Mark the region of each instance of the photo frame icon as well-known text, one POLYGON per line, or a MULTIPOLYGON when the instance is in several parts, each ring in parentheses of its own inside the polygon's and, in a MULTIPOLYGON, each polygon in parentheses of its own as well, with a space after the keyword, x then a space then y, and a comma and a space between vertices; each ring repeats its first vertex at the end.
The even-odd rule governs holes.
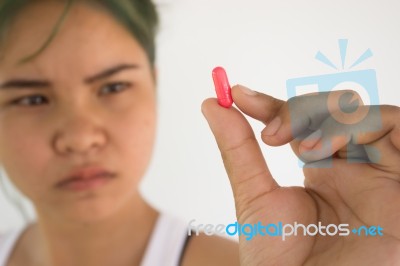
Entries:
MULTIPOLYGON (((288 98, 291 98, 300 95, 299 88, 312 86, 317 89, 315 92, 325 92, 332 91, 336 87, 342 83, 347 82, 352 82, 360 85, 364 89, 367 94, 369 99, 368 104, 373 105, 379 104, 379 98, 376 74, 376 71, 372 69, 367 69, 369 70, 364 70, 345 72, 321 75, 297 78, 289 79, 286 81, 286 85, 288 98)), ((353 88, 347 88, 350 89, 355 89, 353 88)))
MULTIPOLYGON (((365 96, 362 100, 365 105, 379 105, 379 99, 376 75, 375 69, 368 69, 370 70, 365 70, 346 72, 331 74, 290 79, 286 82, 287 91, 289 98, 291 98, 302 94, 297 90, 300 88, 313 88, 315 92, 328 92, 334 90, 339 87, 342 87, 339 89, 344 89, 356 91, 361 96, 365 96)), ((332 116, 335 116, 334 110, 342 109, 336 105, 340 103, 340 99, 328 98, 326 105, 332 116)), ((340 119, 347 113, 342 112, 340 116, 336 116, 335 118, 339 123, 346 123, 345 121, 340 119)), ((361 120, 369 113, 365 112, 357 117, 361 120)), ((359 121, 355 121, 352 123, 357 123, 359 121)))
MULTIPOLYGON (((315 130, 315 128, 309 128, 309 131, 300 136, 295 131, 297 127, 296 124, 302 116, 302 110, 298 108, 291 108, 291 99, 295 99, 294 97, 308 93, 319 93, 323 95, 325 101, 322 105, 319 103, 319 109, 327 108, 321 111, 329 115, 332 121, 340 127, 345 124, 346 127, 352 127, 352 132, 363 133, 372 132, 377 130, 381 127, 380 123, 369 123, 368 117, 379 117, 379 108, 369 108, 379 105, 379 97, 376 71, 373 69, 364 69, 366 70, 346 71, 329 74, 310 76, 288 79, 286 83, 287 94, 289 99, 289 110, 292 123, 292 134, 299 140, 304 139, 307 135, 315 130), (345 90, 343 93, 335 94, 329 92, 338 90, 345 90), (358 118, 355 120, 348 119, 353 117, 358 118), (356 116, 354 112, 358 112, 356 116)), ((343 69, 348 41, 343 39, 338 41, 341 52, 342 62, 343 69)), ((318 60, 331 67, 337 69, 322 53, 318 52, 316 57, 318 60)), ((368 49, 351 67, 358 64, 372 56, 372 52, 368 49)), ((331 167, 331 161, 329 158, 322 163, 316 167, 331 167)), ((306 167, 303 161, 299 161, 300 167, 306 167)), ((311 108, 311 100, 306 108, 311 108)), ((379 157, 378 151, 375 157, 379 157)), ((353 145, 353 142, 347 145, 353 145)))

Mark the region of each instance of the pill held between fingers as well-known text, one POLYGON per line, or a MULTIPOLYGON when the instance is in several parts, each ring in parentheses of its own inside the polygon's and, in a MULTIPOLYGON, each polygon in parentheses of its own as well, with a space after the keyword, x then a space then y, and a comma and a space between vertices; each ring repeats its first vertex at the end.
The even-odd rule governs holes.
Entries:
POLYGON ((228 80, 225 70, 222 67, 218 66, 213 69, 212 74, 213 79, 219 105, 224 106, 222 107, 228 108, 232 106, 233 102, 231 91, 231 87, 228 80))

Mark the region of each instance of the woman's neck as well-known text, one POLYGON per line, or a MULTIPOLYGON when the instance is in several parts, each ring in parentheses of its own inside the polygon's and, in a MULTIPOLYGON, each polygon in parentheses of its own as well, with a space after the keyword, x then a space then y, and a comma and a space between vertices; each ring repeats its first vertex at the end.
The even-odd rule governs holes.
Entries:
POLYGON ((87 266, 118 265, 139 265, 144 253, 152 231, 158 216, 158 212, 149 205, 136 193, 128 203, 123 206, 113 215, 102 220, 90 224, 68 223, 51 223, 52 220, 46 218, 46 216, 38 212, 38 223, 32 226, 32 254, 34 261, 37 261, 37 265, 60 266, 87 266))

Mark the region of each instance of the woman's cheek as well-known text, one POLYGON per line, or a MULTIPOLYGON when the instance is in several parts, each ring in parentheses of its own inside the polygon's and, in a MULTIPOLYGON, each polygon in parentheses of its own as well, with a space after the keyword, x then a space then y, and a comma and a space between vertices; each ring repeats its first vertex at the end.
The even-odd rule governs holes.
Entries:
POLYGON ((113 125, 110 127, 117 142, 117 147, 121 149, 120 155, 122 159, 128 167, 138 175, 142 175, 147 168, 154 144, 156 125, 156 116, 155 101, 151 98, 147 100, 144 100, 133 108, 125 110, 118 118, 114 119, 113 125))
POLYGON ((39 131, 39 126, 34 127, 26 126, 27 124, 14 119, 13 123, 4 123, 1 130, 0 138, 0 142, 2 153, 2 165, 6 171, 10 179, 19 190, 28 197, 31 198, 40 193, 43 189, 45 181, 41 178, 43 178, 44 169, 49 157, 48 149, 45 144, 43 133, 39 131))

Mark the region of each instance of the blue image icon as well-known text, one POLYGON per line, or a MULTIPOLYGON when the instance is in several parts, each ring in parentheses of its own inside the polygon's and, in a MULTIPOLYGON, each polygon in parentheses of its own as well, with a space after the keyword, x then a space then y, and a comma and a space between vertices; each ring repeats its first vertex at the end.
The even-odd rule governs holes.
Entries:
MULTIPOLYGON (((379 104, 379 99, 376 72, 374 69, 365 69, 367 70, 345 71, 329 74, 310 76, 288 79, 286 83, 287 93, 289 99, 301 95, 302 88, 312 88, 316 92, 326 95, 326 104, 319 105, 319 110, 326 108, 325 112, 331 115, 338 125, 345 123, 339 119, 342 116, 335 116, 335 112, 331 112, 332 100, 329 96, 329 92, 334 90, 342 84, 355 84, 363 90, 368 98, 368 105, 375 106, 379 104)), ((339 110, 344 115, 353 112, 361 106, 352 96, 343 94, 335 103, 335 110, 339 110), (354 105, 352 109, 342 107, 348 107, 354 105)), ((301 109, 297 108, 292 108, 290 99, 289 102, 289 110, 291 119, 292 132, 295 137, 300 140, 307 136, 309 132, 311 132, 316 129, 311 129, 300 137, 296 132, 296 122, 302 118, 301 109)), ((377 127, 376 123, 372 124, 368 122, 368 119, 361 119, 350 125, 346 123, 346 127, 352 127, 353 131, 355 130, 360 133, 378 130, 380 126, 377 127)), ((348 41, 340 38, 339 43, 340 54, 342 63, 342 69, 345 69, 345 61, 348 41)), ((316 59, 329 66, 334 69, 338 70, 338 67, 331 62, 323 53, 317 51, 316 59)), ((371 50, 367 49, 350 67, 350 69, 372 56, 371 50)), ((370 108, 365 113, 365 117, 378 116, 379 108, 370 108)), ((318 165, 318 167, 331 167, 331 161, 329 159, 318 165)), ((299 161, 301 167, 305 167, 303 162, 299 161)), ((351 90, 355 88, 350 87, 345 89, 351 90)), ((313 105, 313 101, 310 101, 309 105, 313 105)), ((312 106, 307 106, 307 108, 312 108, 312 106)), ((380 156, 375 155, 376 159, 380 156)), ((313 165, 308 167, 317 167, 313 165)), ((366 108, 362 108, 364 111, 366 108)))
POLYGON ((319 92, 325 92, 330 91, 335 88, 339 84, 345 82, 353 82, 358 84, 363 87, 368 94, 370 101, 370 105, 375 105, 379 104, 379 98, 377 85, 376 72, 372 69, 367 69, 369 70, 364 70, 347 72, 343 72, 323 75, 295 78, 287 80, 286 85, 288 97, 291 98, 297 96, 297 88, 303 86, 316 85, 319 92))

